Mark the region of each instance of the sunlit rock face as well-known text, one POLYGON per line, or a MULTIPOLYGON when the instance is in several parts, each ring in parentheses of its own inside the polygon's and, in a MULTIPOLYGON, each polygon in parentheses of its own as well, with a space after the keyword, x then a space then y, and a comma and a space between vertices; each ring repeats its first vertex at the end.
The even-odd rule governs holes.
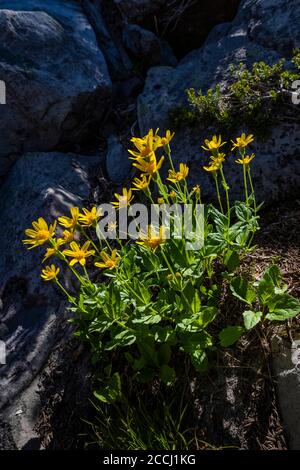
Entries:
POLYGON ((1 106, 0 132, 1 136, 0 159, 0 176, 4 175, 20 154, 25 151, 49 151, 57 146, 64 147, 82 145, 92 134, 107 110, 111 97, 111 82, 104 57, 98 46, 94 32, 77 2, 58 0, 47 1, 43 0, 16 1, 12 0, 0 0, 0 79, 6 83, 7 92, 6 105, 1 106))
MULTIPOLYGON (((138 116, 141 133, 145 134, 150 127, 164 129, 170 126, 169 113, 179 105, 187 105, 187 100, 185 90, 189 88, 200 89, 204 92, 219 83, 223 90, 231 79, 230 64, 243 62, 249 66, 260 59, 271 64, 277 62, 284 54, 288 60, 294 47, 299 47, 299 29, 295 18, 300 18, 300 5, 298 1, 279 0, 275 1, 263 0, 245 0, 241 3, 237 16, 232 22, 216 26, 209 35, 203 47, 192 52, 183 59, 176 68, 166 67, 156 67, 149 70, 143 92, 138 99, 138 116)), ((296 192, 300 182, 300 155, 299 151, 300 135, 299 123, 287 120, 278 124, 272 129, 268 139, 256 141, 251 150, 257 153, 252 166, 256 191, 259 199, 267 203, 296 192)), ((207 156, 201 148, 204 139, 215 133, 215 129, 211 128, 200 131, 182 126, 172 142, 173 156, 176 162, 185 161, 191 168, 191 184, 200 183, 208 199, 214 196, 214 188, 208 176, 202 168, 207 162, 207 156)), ((234 162, 234 157, 230 156, 226 169, 232 197, 241 197, 242 189, 240 169, 234 162)))
MULTIPOLYGON (((40 274, 45 246, 28 251, 21 242, 25 237, 24 230, 30 227, 32 221, 42 217, 49 223, 61 215, 68 215, 70 207, 77 206, 82 208, 90 192, 90 177, 98 163, 98 157, 57 153, 28 153, 19 158, 0 190, 0 213, 1 223, 0 240, 2 252, 0 259, 0 297, 1 301, 0 318, 0 339, 6 343, 6 365, 0 365, 0 409, 14 402, 15 397, 32 382, 49 355, 57 334, 56 321, 65 311, 65 305, 62 298, 52 285, 42 282, 40 274)), ((71 289, 72 285, 67 274, 65 281, 71 289)), ((48 264, 54 261, 50 259, 48 264)))

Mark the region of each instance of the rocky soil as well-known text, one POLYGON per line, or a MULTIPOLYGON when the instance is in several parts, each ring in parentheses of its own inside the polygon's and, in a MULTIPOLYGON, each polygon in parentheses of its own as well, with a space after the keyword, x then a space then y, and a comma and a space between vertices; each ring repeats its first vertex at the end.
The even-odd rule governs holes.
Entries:
MULTIPOLYGON (((67 212, 70 206, 82 205, 91 200, 98 202, 108 199, 113 186, 125 182, 131 172, 126 147, 131 134, 146 133, 150 127, 169 128, 169 111, 186 100, 184 90, 190 87, 207 89, 220 81, 223 87, 229 80, 229 64, 243 61, 249 65, 260 59, 272 64, 281 57, 290 58, 293 47, 300 47, 300 4, 298 0, 185 0, 4 0, 0 0, 0 79, 5 81, 7 89, 7 105, 1 105, 0 136, 0 220, 3 228, 0 234, 0 339, 6 342, 7 363, 0 366, 0 448, 39 448, 41 434, 45 446, 48 441, 40 420, 41 400, 48 424, 51 418, 44 392, 46 380, 55 361, 64 370, 73 353, 66 354, 60 343, 70 340, 71 332, 66 322, 66 306, 54 289, 41 283, 35 253, 25 252, 21 242, 24 230, 38 215, 49 219, 67 212), (34 429, 39 421, 39 433, 34 429)), ((300 135, 299 122, 279 123, 267 140, 257 143, 254 180, 259 198, 270 205, 282 198, 299 195, 300 171, 300 135)), ((200 147, 203 139, 214 129, 198 132, 182 129, 177 133, 173 146, 175 159, 187 162, 191 168, 193 182, 199 182, 208 197, 213 192, 208 179, 201 171, 202 160, 200 147)), ((300 398, 296 393, 294 410, 285 415, 286 403, 283 399, 283 416, 294 429, 298 421, 292 418, 300 415, 300 398)), ((236 196, 241 191, 233 165, 229 170, 230 183, 236 196)), ((72 371, 59 382, 61 390, 69 389, 68 381, 74 377, 72 371)), ((86 359, 82 359, 82 367, 79 377, 90 377, 86 359)), ((293 432, 289 430, 290 445, 297 447, 293 432)), ((299 377, 293 369, 292 374, 299 383, 299 377)), ((281 375, 281 385, 287 375, 281 375)), ((279 387, 281 397, 286 395, 279 387)))

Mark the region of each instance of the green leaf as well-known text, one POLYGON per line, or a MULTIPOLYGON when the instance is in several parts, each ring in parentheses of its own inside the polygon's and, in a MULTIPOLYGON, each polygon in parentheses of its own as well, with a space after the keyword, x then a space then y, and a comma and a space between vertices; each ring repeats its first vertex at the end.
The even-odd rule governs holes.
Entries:
POLYGON ((271 298, 267 304, 270 312, 265 317, 271 321, 283 321, 287 319, 295 317, 296 315, 300 313, 300 304, 298 300, 294 297, 286 293, 284 293, 275 295, 271 298))
POLYGON ((152 381, 154 377, 154 373, 153 369, 149 368, 145 367, 147 368, 143 368, 141 371, 137 372, 136 377, 137 380, 142 383, 146 383, 152 381))
POLYGON ((172 326, 167 326, 163 327, 161 326, 157 326, 155 325, 151 330, 154 334, 155 341, 162 343, 168 342, 171 345, 176 343, 177 342, 176 333, 172 326))
POLYGON ((160 322, 161 321, 161 317, 159 315, 155 315, 151 314, 153 315, 146 315, 139 318, 133 319, 132 322, 138 324, 138 323, 147 324, 156 324, 160 322))
POLYGON ((204 351, 200 349, 196 349, 191 355, 191 357, 192 363, 196 370, 202 373, 206 371, 208 366, 208 359, 205 351, 204 351))
POLYGON ((230 273, 234 272, 239 265, 240 265, 240 261, 238 253, 234 251, 229 250, 226 254, 224 259, 224 263, 230 273))
POLYGON ((234 296, 250 305, 255 301, 256 297, 256 292, 251 288, 249 283, 244 279, 240 277, 236 277, 231 280, 230 288, 234 296))
POLYGON ((273 265, 267 269, 264 274, 263 278, 270 282, 271 283, 276 287, 280 287, 282 277, 280 269, 277 265, 273 265))
POLYGON ((281 288, 281 273, 279 268, 277 265, 273 265, 267 269, 264 274, 261 280, 257 284, 259 297, 261 302, 265 305, 267 304, 270 298, 274 296, 274 294, 284 292, 285 288, 281 288))
POLYGON ((94 391, 94 396, 99 400, 102 402, 107 403, 112 403, 116 401, 121 398, 122 395, 121 390, 121 380, 119 375, 116 371, 110 379, 106 387, 99 391, 94 391))
POLYGON ((115 336, 114 337, 107 345, 105 349, 105 350, 109 351, 114 349, 117 347, 124 347, 128 346, 132 344, 136 341, 136 337, 135 333, 129 330, 125 330, 115 336))
POLYGON ((175 382, 176 378, 176 374, 174 369, 165 364, 160 368, 160 372, 159 374, 162 381, 168 386, 172 385, 175 382))
POLYGON ((243 331, 243 327, 239 326, 228 326, 219 333, 219 337, 221 345, 221 346, 226 347, 233 345, 242 335, 244 330, 243 331))
POLYGON ((260 321, 262 317, 262 312, 256 312, 249 310, 248 310, 243 313, 244 321, 244 323, 246 330, 249 330, 256 326, 260 321))
POLYGON ((258 295, 260 300, 263 305, 266 305, 269 299, 274 296, 275 290, 274 292, 274 287, 273 283, 269 280, 265 278, 262 278, 258 284, 258 295))
POLYGON ((192 353, 195 351, 200 348, 202 350, 203 350, 212 346, 213 344, 211 335, 205 331, 203 330, 204 331, 196 332, 197 333, 192 332, 188 332, 180 334, 181 343, 183 348, 185 352, 193 354, 192 353))
POLYGON ((235 205, 235 210, 237 218, 241 221, 244 222, 248 222, 252 216, 252 212, 250 208, 243 203, 242 203, 235 205))
POLYGON ((211 306, 206 306, 201 308, 201 324, 204 328, 205 327, 214 320, 218 312, 218 309, 215 307, 211 306))
POLYGON ((137 371, 142 370, 145 366, 146 364, 144 359, 143 356, 138 357, 140 358, 134 360, 132 367, 133 367, 133 370, 137 371))
POLYGON ((155 344, 154 337, 150 336, 139 338, 138 343, 138 348, 146 364, 153 366, 157 365, 157 353, 155 349, 155 344))

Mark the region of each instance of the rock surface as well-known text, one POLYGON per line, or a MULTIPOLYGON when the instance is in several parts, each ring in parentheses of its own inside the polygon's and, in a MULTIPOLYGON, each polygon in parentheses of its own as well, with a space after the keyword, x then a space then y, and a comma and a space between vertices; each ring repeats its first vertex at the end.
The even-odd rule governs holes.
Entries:
POLYGON ((129 175, 131 168, 131 163, 129 159, 129 155, 125 148, 121 144, 117 136, 111 135, 108 139, 108 146, 106 160, 106 169, 110 180, 116 183, 120 183, 124 182, 129 175))
POLYGON ((99 123, 106 111, 111 98, 111 82, 104 57, 97 44, 94 32, 77 2, 69 0, 29 0, 25 2, 17 0, 0 0, 0 7, 0 79, 7 83, 7 104, 1 107, 0 131, 1 135, 0 166, 0 176, 6 173, 17 155, 29 151, 49 151, 58 146, 64 147, 82 145, 99 123))
MULTIPOLYGON (((138 117, 141 134, 145 134, 151 128, 167 129, 170 125, 169 112, 181 104, 186 104, 185 90, 190 87, 204 91, 218 83, 224 88, 230 78, 229 64, 243 62, 249 65, 255 61, 262 60, 272 63, 281 57, 281 53, 269 46, 269 38, 280 34, 280 52, 299 46, 298 33, 294 34, 291 29, 281 29, 279 25, 284 12, 284 22, 293 15, 297 18, 300 14, 300 3, 281 0, 274 3, 267 0, 245 0, 241 5, 238 15, 232 23, 218 26, 211 33, 203 47, 188 54, 175 69, 168 67, 154 67, 148 73, 145 88, 138 101, 138 117), (257 37, 251 33, 256 26, 259 31, 257 37)), ((257 182, 256 188, 258 199, 268 202, 282 196, 283 192, 287 195, 289 190, 292 194, 300 181, 300 128, 298 123, 286 122, 274 128, 268 142, 259 142, 257 146, 257 156, 253 168, 257 182)), ((209 182, 209 177, 199 170, 207 161, 207 156, 201 148, 204 139, 213 134, 215 129, 209 129, 203 133, 184 128, 175 136, 172 147, 174 160, 188 162, 191 167, 192 183, 199 183, 203 185, 203 193, 211 197, 214 193, 213 187, 209 182)), ((237 179, 237 169, 232 157, 228 170, 229 182, 234 197, 241 195, 241 186, 237 179)))
POLYGON ((273 367, 277 384, 278 396, 285 429, 289 442, 289 448, 292 450, 300 450, 300 436, 299 432, 300 426, 300 341, 296 340, 291 344, 279 336, 275 336, 273 340, 273 367))
POLYGON ((154 0, 150 1, 146 0, 114 0, 122 14, 125 21, 138 24, 152 31, 162 39, 167 40, 176 54, 178 58, 184 57, 188 52, 201 46, 207 37, 212 28, 217 24, 232 20, 237 10, 240 0, 215 0, 212 2, 209 0, 154 0))
POLYGON ((138 25, 133 24, 129 24, 124 27, 123 34, 123 41, 126 48, 128 52, 142 63, 146 64, 148 67, 160 64, 161 60, 161 47, 160 42, 156 35, 150 31, 143 28, 138 25))
MULTIPOLYGON (((89 173, 98 163, 98 157, 53 153, 28 153, 18 160, 0 191, 0 210, 2 225, 6 227, 0 234, 0 241, 4 255, 0 259, 0 272, 1 286, 0 295, 2 307, 0 313, 0 339, 6 343, 6 365, 0 365, 0 410, 13 404, 13 414, 17 411, 15 397, 20 401, 20 393, 32 383, 48 357, 57 334, 55 326, 57 317, 64 314, 65 305, 60 294, 50 285, 40 280, 40 257, 44 252, 43 248, 26 251, 21 241, 24 237, 24 229, 29 227, 32 221, 42 216, 49 222, 62 214, 66 214, 71 206, 82 206, 90 193, 89 173)), ((33 413, 30 404, 34 401, 31 395, 24 398, 28 413, 33 413)), ((24 445, 24 435, 17 426, 13 430, 21 433, 17 440, 24 445)), ((23 421, 24 429, 28 431, 28 421, 23 421)), ((67 277, 66 281, 70 287, 70 281, 67 277)))

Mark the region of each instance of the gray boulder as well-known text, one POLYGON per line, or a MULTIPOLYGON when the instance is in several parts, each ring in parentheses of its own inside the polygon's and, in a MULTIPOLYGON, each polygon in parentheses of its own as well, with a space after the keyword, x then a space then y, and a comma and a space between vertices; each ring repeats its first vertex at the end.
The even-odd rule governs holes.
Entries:
POLYGON ((115 37, 113 38, 108 28, 107 28, 102 9, 102 0, 82 0, 81 5, 85 13, 95 32, 99 46, 105 57, 112 79, 118 79, 127 78, 131 75, 133 66, 123 47, 121 41, 116 41, 115 37))
MULTIPOLYGON (((203 47, 188 54, 175 69, 168 67, 156 67, 149 70, 143 93, 138 98, 138 118, 141 134, 146 134, 149 128, 159 128, 163 130, 170 127, 169 113, 178 106, 187 104, 185 90, 190 87, 204 91, 218 83, 224 88, 230 79, 230 64, 243 62, 250 66, 254 61, 263 60, 272 64, 281 57, 283 52, 299 45, 299 32, 294 31, 294 27, 285 29, 287 18, 300 16, 300 2, 284 0, 272 1, 266 0, 244 0, 241 4, 238 15, 232 23, 217 26, 211 33, 203 47), (273 47, 273 40, 281 43, 280 52, 273 47), (257 36, 252 32, 258 27, 257 36), (277 33, 281 37, 279 42, 277 33)), ((257 155, 253 168, 258 199, 268 202, 281 197, 283 193, 293 192, 300 182, 300 168, 299 149, 300 129, 298 123, 286 122, 276 126, 267 142, 257 142, 253 148, 257 155)), ((209 182, 209 178, 202 170, 203 164, 207 163, 207 154, 201 149, 204 139, 215 133, 215 129, 209 129, 204 132, 193 129, 182 128, 176 135, 172 142, 173 156, 176 162, 185 161, 192 167, 190 184, 199 183, 203 185, 203 193, 210 197, 214 194, 213 185, 209 182)), ((233 197, 241 196, 241 185, 237 180, 237 167, 234 163, 234 158, 230 157, 230 163, 227 170, 233 197)))
POLYGON ((137 62, 140 67, 147 68, 157 65, 177 66, 177 60, 170 46, 167 41, 161 40, 152 32, 135 24, 125 24, 123 31, 123 42, 125 47, 128 52, 137 62))
POLYGON ((121 183, 125 181, 128 177, 131 169, 131 164, 128 153, 120 142, 119 138, 115 135, 111 135, 108 139, 108 146, 106 160, 106 169, 110 180, 115 183, 121 183))
POLYGON ((160 64, 161 60, 161 48, 160 41, 154 33, 139 26, 135 24, 126 24, 123 30, 123 40, 126 50, 134 57, 139 60, 140 63, 148 66, 152 66, 160 64))
POLYGON ((0 77, 7 85, 7 104, 2 106, 0 128, 1 138, 0 161, 0 176, 6 173, 18 154, 30 151, 49 151, 56 147, 75 148, 83 143, 100 123, 111 99, 111 82, 104 57, 98 46, 94 33, 79 5, 76 1, 54 0, 50 2, 44 0, 0 0, 0 77))
MULTIPOLYGON (((65 314, 65 301, 51 283, 47 284, 40 279, 41 259, 45 248, 26 249, 22 242, 24 235, 24 229, 30 227, 32 221, 42 216, 49 222, 63 214, 68 214, 70 206, 83 206, 90 192, 89 174, 98 162, 98 157, 55 153, 28 153, 18 160, 0 191, 0 211, 1 225, 6 228, 0 232, 2 255, 0 259, 0 277, 1 281, 0 292, 1 303, 0 318, 0 340, 4 341, 6 346, 6 365, 0 365, 0 409, 7 409, 8 405, 13 404, 14 413, 17 412, 15 398, 32 383, 48 357, 58 332, 55 326, 57 318, 65 314)), ((65 280, 68 288, 72 288, 72 280, 67 276, 65 280)))

